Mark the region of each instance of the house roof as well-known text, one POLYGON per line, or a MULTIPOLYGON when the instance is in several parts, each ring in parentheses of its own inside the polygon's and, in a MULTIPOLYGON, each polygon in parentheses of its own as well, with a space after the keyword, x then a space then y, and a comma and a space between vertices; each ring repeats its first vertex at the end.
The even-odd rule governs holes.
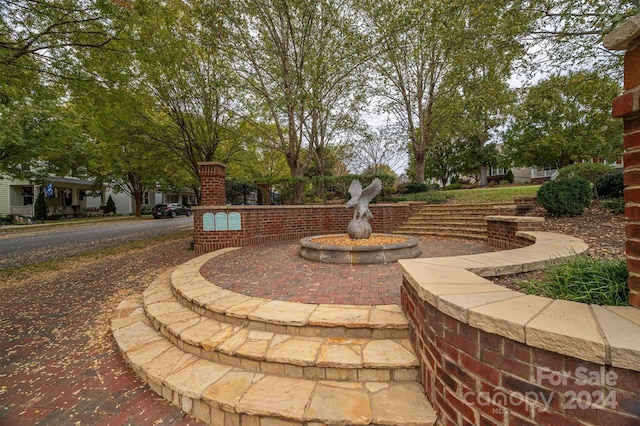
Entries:
POLYGON ((68 177, 50 177, 44 181, 47 181, 55 183, 53 184, 60 183, 66 183, 73 184, 90 186, 94 186, 95 182, 68 177))

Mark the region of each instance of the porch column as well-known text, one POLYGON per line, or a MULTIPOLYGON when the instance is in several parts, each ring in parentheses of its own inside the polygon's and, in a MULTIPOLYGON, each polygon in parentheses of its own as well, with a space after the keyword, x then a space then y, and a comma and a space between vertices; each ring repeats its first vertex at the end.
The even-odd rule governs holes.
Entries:
POLYGON ((626 239, 626 252, 627 266, 629 273, 628 283, 629 289, 629 304, 636 307, 640 307, 640 14, 633 17, 621 25, 605 37, 604 44, 607 49, 625 51, 624 60, 624 89, 623 94, 614 99, 612 105, 612 117, 623 119, 624 139, 623 144, 625 214, 627 218, 627 223, 625 231, 626 239))
POLYGON ((226 205, 225 179, 226 175, 225 171, 226 167, 224 164, 215 162, 198 162, 201 185, 201 202, 203 206, 220 205, 226 205))

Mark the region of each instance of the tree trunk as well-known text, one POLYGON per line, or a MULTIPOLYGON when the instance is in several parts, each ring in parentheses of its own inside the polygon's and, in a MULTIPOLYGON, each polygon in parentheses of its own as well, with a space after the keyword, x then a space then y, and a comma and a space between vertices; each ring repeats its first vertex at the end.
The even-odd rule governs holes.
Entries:
POLYGON ((488 169, 486 165, 482 164, 480 168, 480 186, 486 186, 488 183, 488 169))
POLYGON ((415 177, 415 181, 418 183, 425 183, 425 161, 426 163, 424 156, 420 156, 420 159, 418 156, 414 156, 415 158, 415 168, 416 172, 415 177))

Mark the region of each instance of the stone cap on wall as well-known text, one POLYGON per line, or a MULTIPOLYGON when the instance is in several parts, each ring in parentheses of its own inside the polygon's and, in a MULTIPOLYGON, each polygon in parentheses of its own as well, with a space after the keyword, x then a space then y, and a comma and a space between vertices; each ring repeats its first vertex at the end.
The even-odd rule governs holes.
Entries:
POLYGON ((610 50, 629 50, 637 44, 640 40, 640 14, 634 16, 616 28, 604 37, 603 43, 605 47, 610 50))
POLYGON ((473 327, 532 346, 580 359, 605 365, 640 371, 640 309, 632 307, 597 306, 524 294, 495 284, 479 275, 477 271, 485 273, 493 269, 494 273, 523 269, 522 263, 542 267, 552 259, 586 251, 587 246, 579 239, 560 234, 541 232, 521 232, 535 239, 537 243, 520 249, 474 255, 443 258, 428 258, 399 260, 405 281, 415 289, 421 299, 435 307, 443 313, 473 327))

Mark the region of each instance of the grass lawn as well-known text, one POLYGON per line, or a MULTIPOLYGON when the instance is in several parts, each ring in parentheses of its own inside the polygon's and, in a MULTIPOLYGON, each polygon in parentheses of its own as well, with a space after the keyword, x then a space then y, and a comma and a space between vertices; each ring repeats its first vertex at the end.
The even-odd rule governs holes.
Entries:
POLYGON ((515 196, 535 196, 541 185, 523 185, 521 186, 499 186, 482 188, 451 190, 441 190, 412 194, 406 194, 399 197, 394 197, 396 201, 423 201, 436 204, 447 202, 462 204, 491 203, 512 203, 515 196))
POLYGON ((502 186, 483 188, 452 190, 439 191, 447 196, 454 202, 463 204, 484 203, 512 203, 515 196, 535 196, 541 185, 527 185, 525 186, 502 186))

